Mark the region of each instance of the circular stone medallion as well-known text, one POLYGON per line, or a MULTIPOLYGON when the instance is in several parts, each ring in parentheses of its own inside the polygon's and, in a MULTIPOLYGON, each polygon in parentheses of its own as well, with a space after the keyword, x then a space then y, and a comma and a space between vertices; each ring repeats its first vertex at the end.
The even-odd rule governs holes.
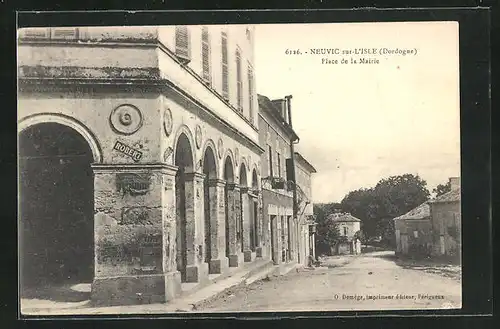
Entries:
POLYGON ((224 152, 223 151, 223 142, 222 138, 219 138, 217 146, 218 150, 218 155, 221 160, 222 157, 224 152))
POLYGON ((142 115, 139 109, 132 105, 126 104, 119 106, 112 111, 110 117, 110 123, 112 128, 118 133, 125 135, 130 135, 138 131, 141 127, 143 123, 142 115))
POLYGON ((173 125, 173 120, 171 110, 168 108, 166 108, 164 112, 164 121, 163 123, 165 132, 167 137, 172 133, 173 125))
POLYGON ((198 149, 201 148, 202 140, 202 131, 200 126, 198 125, 196 126, 195 137, 196 141, 196 145, 198 149))

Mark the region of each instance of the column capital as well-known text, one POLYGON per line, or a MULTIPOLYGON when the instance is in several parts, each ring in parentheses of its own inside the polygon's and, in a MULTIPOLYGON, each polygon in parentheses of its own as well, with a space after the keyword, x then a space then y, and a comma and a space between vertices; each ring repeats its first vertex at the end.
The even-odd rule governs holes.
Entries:
POLYGON ((206 176, 207 175, 197 172, 192 172, 190 173, 185 173, 185 178, 187 181, 196 180, 204 180, 206 176))
POLYGON ((247 187, 240 187, 240 191, 243 195, 244 194, 249 192, 249 188, 247 187))
POLYGON ((211 187, 222 187, 226 185, 226 181, 221 179, 215 178, 213 178, 208 180, 208 185, 211 187))
POLYGON ((171 165, 162 163, 142 163, 140 164, 91 164, 91 169, 92 167, 94 173, 107 173, 112 172, 116 173, 120 172, 129 173, 133 173, 149 171, 160 171, 171 175, 175 175, 179 167, 171 165))

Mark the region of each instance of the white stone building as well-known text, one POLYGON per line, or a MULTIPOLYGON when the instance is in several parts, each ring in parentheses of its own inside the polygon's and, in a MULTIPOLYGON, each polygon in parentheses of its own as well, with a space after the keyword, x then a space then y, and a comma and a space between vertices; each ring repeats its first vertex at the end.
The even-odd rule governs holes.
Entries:
POLYGON ((81 282, 92 281, 92 298, 98 304, 132 304, 170 301, 181 293, 181 283, 207 282, 210 274, 224 273, 227 269, 255 259, 258 239, 251 239, 259 226, 260 157, 263 151, 259 143, 254 62, 254 31, 252 26, 236 25, 232 26, 186 26, 35 28, 20 29, 18 37, 18 122, 20 161, 20 183, 21 273, 25 284, 42 284, 47 281, 65 282, 68 278, 81 282))

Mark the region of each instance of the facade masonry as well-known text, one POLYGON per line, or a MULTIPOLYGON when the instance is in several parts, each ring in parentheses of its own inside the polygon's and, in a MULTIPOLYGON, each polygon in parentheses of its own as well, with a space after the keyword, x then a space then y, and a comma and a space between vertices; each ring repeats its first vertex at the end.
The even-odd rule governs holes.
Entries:
POLYGON ((286 177, 286 159, 292 156, 288 146, 299 138, 286 123, 286 113, 278 113, 282 103, 266 100, 268 108, 262 109, 261 98, 256 92, 256 74, 254 68, 254 28, 246 25, 205 26, 36 28, 20 29, 18 37, 18 126, 19 142, 21 273, 23 286, 72 282, 92 282, 92 301, 98 305, 120 305, 142 303, 167 302, 180 296, 184 284, 208 284, 212 274, 222 274, 258 260, 272 260, 276 263, 297 261, 301 241, 298 218, 293 210, 292 184, 286 177), (285 117, 285 123, 278 123, 280 115, 285 117))

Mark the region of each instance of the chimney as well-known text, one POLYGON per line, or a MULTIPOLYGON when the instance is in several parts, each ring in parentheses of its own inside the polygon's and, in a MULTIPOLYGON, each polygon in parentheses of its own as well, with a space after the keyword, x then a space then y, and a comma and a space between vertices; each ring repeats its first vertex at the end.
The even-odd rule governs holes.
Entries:
POLYGON ((286 99, 276 99, 278 100, 273 100, 271 101, 276 108, 277 108, 279 115, 283 118, 286 123, 288 123, 287 106, 287 104, 286 99))
POLYGON ((452 190, 459 189, 460 189, 460 177, 450 177, 449 180, 451 187, 452 190))

